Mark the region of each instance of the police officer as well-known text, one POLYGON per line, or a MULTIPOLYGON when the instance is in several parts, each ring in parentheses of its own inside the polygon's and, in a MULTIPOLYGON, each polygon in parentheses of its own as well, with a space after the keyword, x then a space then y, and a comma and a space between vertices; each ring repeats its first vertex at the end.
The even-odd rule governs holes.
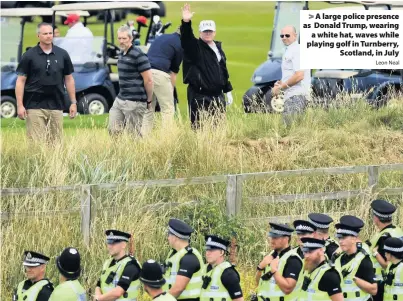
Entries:
POLYGON ((46 266, 50 258, 42 254, 36 252, 30 251, 25 251, 24 254, 23 266, 24 266, 27 279, 19 283, 14 293, 13 300, 23 300, 44 301, 48 301, 50 296, 53 291, 53 285, 49 280, 45 278, 46 266))
POLYGON ((162 287, 166 282, 163 276, 162 270, 160 264, 151 259, 142 264, 142 269, 140 275, 140 281, 143 283, 144 289, 151 298, 156 301, 174 301, 176 300, 173 296, 168 293, 163 291, 162 287))
POLYGON ((206 256, 207 266, 205 275, 203 277, 203 288, 202 286, 200 301, 228 301, 233 300, 240 301, 244 301, 242 290, 240 284, 240 277, 234 266, 225 259, 225 255, 229 253, 228 250, 230 243, 229 241, 214 235, 209 235, 205 237, 206 243, 205 250, 206 248, 206 256))
POLYGON ((282 299, 286 301, 291 300, 297 300, 298 296, 294 295, 297 291, 294 292, 300 274, 302 269, 302 260, 291 247, 290 244, 291 236, 294 230, 286 224, 269 223, 271 228, 268 234, 272 251, 271 253, 264 257, 257 267, 256 279, 258 282, 257 297, 263 299, 278 300, 282 299))
POLYGON ((308 220, 317 227, 317 229, 314 234, 314 238, 321 239, 325 240, 325 249, 326 247, 325 255, 329 261, 334 253, 339 247, 339 246, 335 239, 331 238, 329 234, 329 229, 330 225, 333 221, 333 219, 329 216, 325 214, 317 213, 312 213, 308 215, 308 220))
POLYGON ((384 247, 386 258, 389 263, 385 273, 384 280, 384 291, 383 300, 403 300, 403 240, 396 238, 389 238, 385 240, 384 247))
POLYGON ((111 258, 105 261, 100 278, 99 278, 95 292, 95 301, 116 300, 133 300, 137 298, 139 291, 140 283, 139 279, 141 267, 137 259, 132 256, 126 254, 125 250, 131 236, 131 234, 117 230, 105 230, 107 247, 111 258))
POLYGON ((56 265, 60 273, 59 278, 59 285, 55 289, 52 294, 49 300, 52 301, 87 301, 86 293, 84 289, 78 280, 81 272, 80 258, 80 254, 76 248, 69 247, 69 248, 64 249, 60 256, 56 260, 56 265))
MULTIPOLYGON (((295 220, 293 223, 295 229, 297 234, 297 242, 298 246, 297 247, 293 249, 300 258, 301 258, 302 262, 302 270, 304 270, 304 256, 303 252, 302 247, 303 244, 301 239, 309 237, 312 238, 314 237, 314 233, 317 229, 315 225, 308 221, 302 220, 295 220)), ((294 292, 300 290, 302 286, 304 278, 303 277, 303 273, 302 271, 299 275, 296 286, 294 290, 294 292)))
POLYGON ((189 225, 182 221, 177 219, 170 219, 168 225, 168 240, 169 244, 172 249, 168 255, 165 264, 165 271, 164 278, 166 279, 166 283, 163 288, 178 300, 194 301, 198 301, 200 297, 204 267, 203 259, 200 253, 194 248, 189 245, 190 236, 193 230, 189 225))
POLYGON ((303 243, 302 248, 304 255, 305 267, 304 276, 304 280, 300 294, 299 300, 303 301, 308 300, 314 301, 316 300, 320 301, 331 300, 336 301, 343 300, 343 296, 341 288, 341 274, 329 264, 325 256, 325 240, 315 238, 305 237, 301 239, 303 243))
MULTIPOLYGON (((371 204, 373 221, 376 227, 379 231, 372 239, 366 242, 370 246, 371 253, 370 253, 372 262, 375 269, 375 272, 378 284, 381 284, 382 280, 382 269, 385 269, 387 267, 387 263, 384 248, 384 241, 389 237, 403 237, 403 233, 402 229, 393 225, 392 222, 392 214, 396 211, 396 207, 390 203, 384 200, 378 199, 372 202, 371 204)), ((373 300, 382 300, 382 293, 381 290, 376 296, 373 300)))
POLYGON ((304 256, 302 249, 302 243, 301 239, 305 237, 314 237, 314 233, 317 229, 315 225, 308 221, 302 220, 295 220, 293 223, 297 235, 297 239, 298 247, 295 248, 295 250, 302 260, 303 260, 304 256))
POLYGON ((364 249, 357 248, 357 238, 362 227, 357 227, 357 224, 364 223, 359 219, 357 217, 349 216, 341 219, 339 223, 335 225, 337 230, 336 236, 339 240, 340 246, 342 253, 335 260, 334 264, 336 268, 342 275, 342 290, 345 301, 360 300, 364 301, 368 300, 372 300, 371 295, 375 295, 377 292, 377 284, 372 263, 369 256, 364 249))

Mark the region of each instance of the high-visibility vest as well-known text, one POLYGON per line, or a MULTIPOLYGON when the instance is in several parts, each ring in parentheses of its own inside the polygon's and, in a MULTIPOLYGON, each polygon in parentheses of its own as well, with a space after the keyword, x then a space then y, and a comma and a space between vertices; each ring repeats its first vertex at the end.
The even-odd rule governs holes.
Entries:
POLYGON ((362 261, 367 255, 362 252, 358 252, 353 259, 343 266, 341 266, 341 259, 344 253, 344 252, 335 260, 335 267, 342 276, 341 288, 343 293, 344 299, 346 301, 366 301, 369 299, 370 295, 357 286, 353 279, 356 274, 359 267, 362 261), (343 271, 348 272, 348 273, 344 278, 343 271))
POLYGON ((310 283, 304 291, 301 287, 299 300, 304 301, 326 301, 331 299, 327 292, 319 290, 319 284, 325 272, 326 272, 332 268, 327 262, 325 264, 317 268, 310 273, 307 271, 304 272, 304 278, 306 277, 310 279, 310 283))
POLYGON ((231 297, 221 281, 221 277, 223 273, 227 268, 231 268, 232 264, 226 261, 224 261, 218 265, 213 268, 203 276, 203 278, 207 277, 211 279, 207 286, 205 284, 202 288, 201 292, 200 301, 230 301, 231 297))
MULTIPOLYGON (((264 268, 263 274, 259 281, 257 292, 258 297, 268 298, 272 301, 280 300, 280 298, 285 301, 293 301, 298 299, 298 295, 296 293, 298 292, 297 288, 293 288, 295 289, 289 295, 285 295, 284 293, 276 283, 275 279, 273 275, 267 280, 261 279, 266 277, 264 276, 269 273, 271 270, 270 264, 264 268)), ((288 259, 293 256, 301 260, 300 256, 297 254, 296 249, 291 249, 284 254, 280 257, 279 262, 277 273, 283 274, 284 268, 288 259)), ((302 269, 299 276, 303 275, 302 269)))
MULTIPOLYGON (((111 262, 112 262, 113 258, 108 259, 104 264, 102 274, 100 278, 101 290, 102 294, 107 293, 116 287, 123 273, 125 267, 128 263, 133 261, 138 267, 140 270, 141 266, 140 263, 135 258, 131 256, 127 256, 114 264, 113 266, 110 266, 111 262), (113 275, 113 279, 108 285, 106 282, 110 274, 113 275)), ((124 295, 116 300, 136 301, 139 293, 140 285, 140 280, 138 279, 132 282, 124 295)))
POLYGON ((86 293, 84 289, 78 280, 69 280, 64 282, 57 286, 51 295, 49 301, 87 301, 87 298, 86 293))
POLYGON ((382 267, 374 256, 371 255, 374 253, 374 248, 377 247, 379 239, 385 234, 388 233, 391 237, 395 237, 403 239, 403 232, 401 228, 397 227, 393 228, 386 228, 381 231, 374 236, 370 241, 370 252, 371 256, 370 257, 374 267, 377 280, 380 281, 383 279, 382 274, 382 267))
POLYGON ((390 274, 393 278, 392 282, 389 285, 385 280, 384 293, 384 301, 392 301, 396 300, 401 301, 403 300, 403 261, 399 261, 401 262, 395 267, 391 271, 391 267, 392 265, 390 262, 386 270, 386 276, 390 274))
POLYGON ((31 301, 36 301, 37 298, 39 293, 42 289, 45 286, 49 283, 51 283, 46 279, 42 279, 34 284, 28 289, 27 290, 23 290, 24 285, 26 281, 26 280, 23 281, 18 284, 16 295, 17 295, 18 300, 31 301))
POLYGON ((177 300, 188 299, 200 298, 200 295, 203 282, 202 278, 204 271, 204 264, 203 259, 200 253, 194 248, 188 246, 183 248, 177 252, 172 256, 173 250, 169 253, 167 258, 165 264, 166 269, 164 275, 166 282, 162 289, 165 291, 167 291, 174 285, 179 269, 181 259, 188 253, 192 253, 196 256, 198 260, 200 265, 200 269, 195 273, 192 276, 184 291, 177 298, 177 300))

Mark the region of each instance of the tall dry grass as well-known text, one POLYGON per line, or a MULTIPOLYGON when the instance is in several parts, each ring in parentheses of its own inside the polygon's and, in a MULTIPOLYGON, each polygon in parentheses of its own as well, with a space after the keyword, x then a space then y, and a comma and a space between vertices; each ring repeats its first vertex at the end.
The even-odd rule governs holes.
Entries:
MULTIPOLYGON (((81 129, 65 135, 63 144, 53 147, 27 144, 24 132, 2 132, 2 158, 1 167, 2 187, 39 187, 76 184, 119 182, 139 180, 202 176, 276 170, 355 165, 382 164, 403 162, 403 105, 374 110, 361 101, 347 107, 326 109, 312 108, 290 128, 284 128, 280 115, 264 114, 245 115, 238 111, 230 114, 225 122, 216 127, 208 126, 197 132, 192 131, 186 122, 179 122, 170 129, 156 129, 151 136, 143 139, 134 139, 124 136, 116 140, 111 139, 105 129, 81 129)), ((370 200, 378 195, 367 195, 367 176, 362 174, 343 176, 318 176, 247 181, 244 186, 241 214, 234 220, 225 215, 225 184, 212 184, 163 188, 122 189, 118 191, 94 190, 94 206, 90 246, 84 246, 80 229, 80 193, 57 192, 41 195, 2 197, 1 211, 8 213, 9 220, 3 220, 1 233, 2 247, 1 257, 2 267, 2 299, 9 299, 16 284, 23 279, 21 260, 23 251, 30 248, 52 256, 47 275, 57 283, 57 271, 53 260, 65 246, 76 246, 82 254, 84 270, 81 280, 87 289, 94 288, 103 261, 107 257, 104 241, 104 230, 117 228, 131 232, 134 236, 135 255, 142 261, 151 258, 163 261, 168 251, 165 230, 169 217, 178 217, 190 223, 196 231, 191 243, 200 250, 203 245, 203 235, 207 233, 236 236, 238 244, 238 263, 242 276, 242 286, 246 294, 253 289, 254 267, 267 249, 265 238, 268 218, 289 221, 288 216, 305 218, 308 213, 315 211, 329 213, 336 221, 342 214, 355 214, 365 220, 366 226, 362 233, 363 240, 374 234, 368 208, 370 200), (246 200, 248 196, 282 193, 309 193, 352 189, 363 189, 361 196, 347 200, 312 201, 301 200, 289 203, 254 203, 246 200), (173 201, 181 204, 152 211, 144 209, 151 204, 165 204, 173 201)), ((403 173, 389 172, 381 175, 380 187, 397 187, 403 184, 403 173)), ((395 222, 403 227, 403 195, 388 198, 398 206, 395 222)))

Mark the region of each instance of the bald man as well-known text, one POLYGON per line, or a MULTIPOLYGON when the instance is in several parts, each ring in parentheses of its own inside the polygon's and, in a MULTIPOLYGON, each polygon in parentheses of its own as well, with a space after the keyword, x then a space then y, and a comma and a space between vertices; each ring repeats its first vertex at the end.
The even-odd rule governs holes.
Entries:
POLYGON ((286 49, 282 59, 282 80, 276 82, 272 90, 273 97, 274 96, 278 95, 282 90, 284 94, 284 105, 283 118, 286 125, 290 125, 294 116, 303 112, 307 104, 307 99, 310 92, 311 79, 310 70, 302 70, 300 67, 300 50, 295 27, 289 25, 284 27, 281 31, 280 37, 283 43, 286 47, 286 49))

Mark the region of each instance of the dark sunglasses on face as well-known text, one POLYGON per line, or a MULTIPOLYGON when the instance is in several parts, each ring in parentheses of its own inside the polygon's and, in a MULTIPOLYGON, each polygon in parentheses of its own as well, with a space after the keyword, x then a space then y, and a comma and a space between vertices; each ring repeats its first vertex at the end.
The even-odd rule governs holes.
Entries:
POLYGON ((282 34, 279 36, 282 38, 285 38, 283 37, 289 38, 290 36, 290 34, 284 34, 286 35, 282 34))

